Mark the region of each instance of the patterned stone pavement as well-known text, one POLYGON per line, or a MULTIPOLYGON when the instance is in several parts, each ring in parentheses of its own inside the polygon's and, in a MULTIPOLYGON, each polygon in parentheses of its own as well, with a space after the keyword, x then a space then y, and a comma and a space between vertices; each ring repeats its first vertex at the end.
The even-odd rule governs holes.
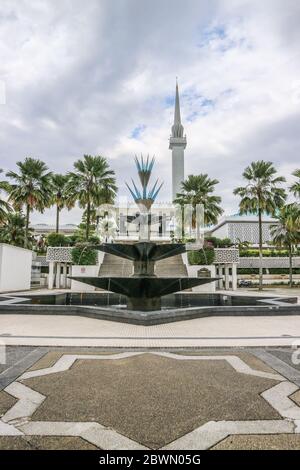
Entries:
POLYGON ((259 350, 225 349, 180 350, 170 352, 166 350, 148 351, 105 351, 98 348, 41 348, 11 347, 7 356, 9 360, 0 373, 0 449, 202 449, 266 449, 281 448, 300 449, 300 373, 291 360, 292 353, 290 349, 259 350))
POLYGON ((113 348, 118 347, 131 348, 142 347, 146 348, 217 347, 237 347, 290 346, 295 343, 300 343, 300 316, 296 315, 292 316, 227 317, 208 317, 151 326, 143 326, 75 316, 27 315, 1 314, 0 323, 0 339, 8 345, 22 346, 54 346, 67 347, 71 346, 113 348))

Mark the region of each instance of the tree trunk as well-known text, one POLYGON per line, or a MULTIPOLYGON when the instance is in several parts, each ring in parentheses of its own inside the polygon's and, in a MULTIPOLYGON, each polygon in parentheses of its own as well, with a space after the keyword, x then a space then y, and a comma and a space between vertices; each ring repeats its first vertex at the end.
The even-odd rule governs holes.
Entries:
POLYGON ((292 289, 293 283, 293 275, 292 268, 293 270, 292 260, 293 262, 292 253, 292 248, 290 244, 289 249, 289 284, 292 289))
POLYGON ((263 242, 262 237, 262 212, 260 208, 258 212, 259 222, 259 289, 260 291, 263 290, 263 263, 262 256, 263 258, 262 251, 262 246, 263 242))
POLYGON ((29 231, 30 213, 30 207, 28 203, 26 206, 26 218, 25 235, 24 244, 24 248, 27 248, 28 246, 28 235, 29 231))
POLYGON ((88 241, 89 237, 90 220, 90 202, 88 202, 87 207, 86 225, 86 241, 88 241))
POLYGON ((58 205, 56 207, 56 233, 59 233, 59 223, 60 209, 58 205))

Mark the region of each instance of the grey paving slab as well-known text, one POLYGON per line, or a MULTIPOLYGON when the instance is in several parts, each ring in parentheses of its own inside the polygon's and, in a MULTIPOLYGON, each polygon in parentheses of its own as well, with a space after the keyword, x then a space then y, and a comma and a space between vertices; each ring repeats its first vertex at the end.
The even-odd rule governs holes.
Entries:
POLYGON ((0 363, 0 374, 10 367, 11 366, 16 363, 29 353, 35 349, 37 349, 33 346, 26 346, 20 347, 12 346, 5 346, 5 342, 5 336, 3 333, 0 337, 1 345, 4 345, 5 347, 5 356, 6 354, 5 362, 4 364, 0 363))
POLYGON ((264 349, 254 349, 256 350, 251 350, 254 355, 266 363, 275 370, 281 374, 285 377, 290 381, 294 383, 300 387, 300 370, 296 368, 291 359, 291 355, 292 351, 288 351, 272 350, 268 351, 264 349), (280 357, 277 356, 280 355, 280 357))
MULTIPOLYGON (((295 350, 291 348, 282 348, 280 349, 273 349, 269 352, 274 356, 286 363, 292 367, 300 372, 300 365, 293 361, 293 356, 295 352, 295 350)), ((300 350, 299 348, 298 359, 300 359, 300 350)))

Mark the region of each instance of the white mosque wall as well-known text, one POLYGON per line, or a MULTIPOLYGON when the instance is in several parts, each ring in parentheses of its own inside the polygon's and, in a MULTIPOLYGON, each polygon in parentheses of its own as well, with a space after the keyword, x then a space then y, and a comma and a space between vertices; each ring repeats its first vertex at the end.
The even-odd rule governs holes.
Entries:
POLYGON ((30 289, 31 277, 32 251, 30 250, 15 246, 1 243, 0 246, 0 292, 21 291, 30 289))
MULTIPOLYGON (((77 265, 73 265, 72 268, 72 276, 89 277, 97 277, 99 272, 99 265, 89 265, 83 266, 77 265)), ((73 280, 71 282, 71 290, 73 291, 80 292, 84 292, 95 291, 96 289, 95 287, 84 283, 73 280)))
POLYGON ((229 238, 229 225, 227 224, 225 224, 219 227, 215 230, 213 232, 211 235, 214 237, 222 239, 229 238))
MULTIPOLYGON (((210 271, 210 277, 216 277, 216 269, 215 265, 190 265, 188 261, 188 257, 187 252, 182 254, 182 258, 187 270, 188 276, 189 277, 198 277, 198 272, 199 270, 204 268, 210 271)), ((194 287, 192 289, 193 292, 212 293, 216 292, 216 282, 213 282, 209 283, 194 287)))

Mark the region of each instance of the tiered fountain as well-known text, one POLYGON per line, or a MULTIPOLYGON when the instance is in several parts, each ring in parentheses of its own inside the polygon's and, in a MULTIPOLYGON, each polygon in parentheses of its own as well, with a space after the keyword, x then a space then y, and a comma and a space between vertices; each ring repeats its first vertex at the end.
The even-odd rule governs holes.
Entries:
POLYGON ((136 157, 136 163, 143 192, 140 192, 133 180, 133 188, 128 187, 140 211, 139 219, 140 227, 140 241, 132 244, 112 243, 106 243, 95 246, 92 248, 133 261, 133 274, 129 277, 72 277, 72 279, 100 288, 127 296, 127 309, 138 311, 152 311, 161 309, 161 297, 173 293, 217 280, 216 278, 166 277, 157 277, 155 273, 155 262, 186 252, 186 245, 181 243, 158 244, 150 241, 151 207, 162 185, 157 188, 158 179, 149 192, 147 188, 154 162, 154 157, 149 162, 149 156, 145 161, 142 156, 140 162, 136 157))

